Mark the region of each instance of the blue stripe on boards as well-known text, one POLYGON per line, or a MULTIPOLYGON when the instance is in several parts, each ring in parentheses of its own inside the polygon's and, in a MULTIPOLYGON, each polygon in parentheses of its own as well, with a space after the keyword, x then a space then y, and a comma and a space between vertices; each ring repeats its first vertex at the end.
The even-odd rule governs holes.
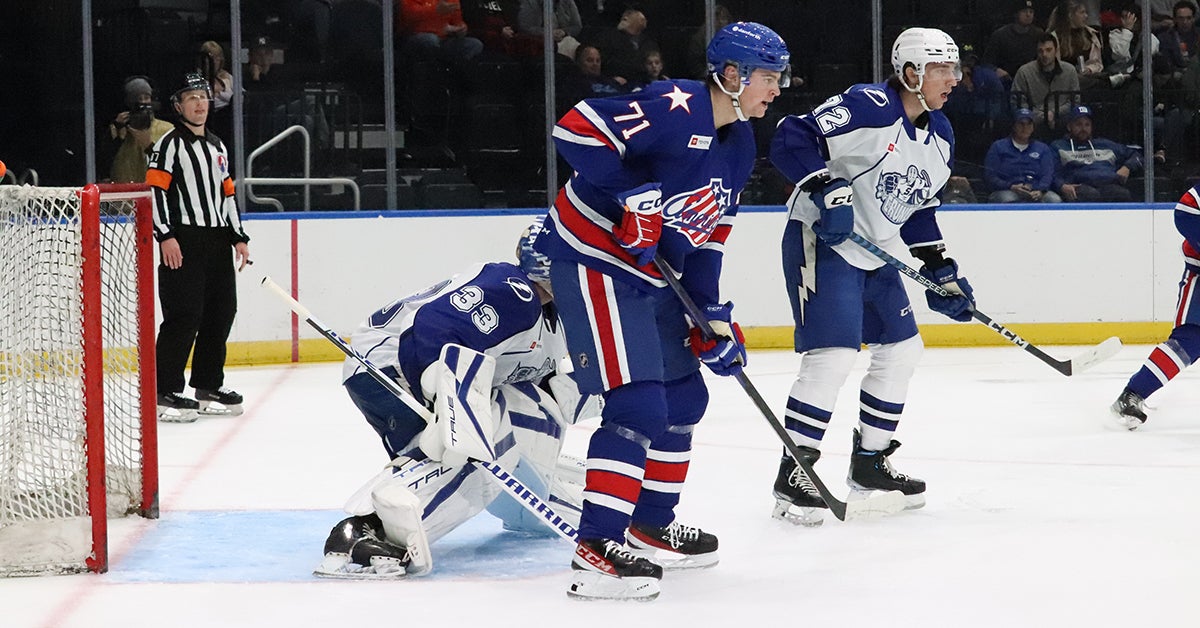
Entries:
MULTIPOLYGON (((104 579, 109 583, 325 582, 334 587, 346 581, 320 579, 310 573, 321 560, 323 544, 333 526, 348 515, 339 510, 298 511, 180 511, 164 513, 162 519, 149 523, 150 529, 130 552, 116 558, 104 579)), ((567 573, 570 546, 556 536, 536 537, 503 531, 499 520, 483 512, 433 544, 434 571, 419 580, 502 579, 567 573)))

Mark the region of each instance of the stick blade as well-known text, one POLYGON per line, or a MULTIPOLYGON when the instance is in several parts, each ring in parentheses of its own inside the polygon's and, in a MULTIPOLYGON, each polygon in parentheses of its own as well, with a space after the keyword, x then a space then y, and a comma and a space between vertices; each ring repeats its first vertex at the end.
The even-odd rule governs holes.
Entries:
POLYGON ((1070 376, 1084 371, 1114 356, 1121 350, 1123 346, 1119 338, 1114 336, 1107 339, 1098 345, 1072 358, 1070 362, 1071 366, 1070 376))
POLYGON ((898 490, 883 492, 876 492, 866 498, 846 502, 845 522, 856 519, 874 519, 896 514, 906 509, 907 501, 905 495, 898 490))

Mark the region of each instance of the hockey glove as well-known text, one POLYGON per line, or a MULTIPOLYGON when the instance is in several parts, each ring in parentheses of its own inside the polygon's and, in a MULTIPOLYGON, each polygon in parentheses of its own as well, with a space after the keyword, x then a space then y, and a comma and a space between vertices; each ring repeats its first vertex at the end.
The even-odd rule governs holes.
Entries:
POLYGON ((848 238, 854 227, 853 194, 850 184, 844 179, 838 178, 828 182, 820 189, 813 192, 811 198, 820 211, 820 217, 812 226, 813 230, 819 238, 829 246, 836 246, 848 238))
POLYGON ((940 285, 952 294, 948 296, 942 296, 930 290, 925 291, 927 302, 930 309, 959 322, 969 322, 972 318, 972 313, 975 302, 973 295, 973 290, 965 278, 959 275, 957 263, 951 258, 944 258, 944 264, 931 269, 927 265, 923 265, 920 270, 921 275, 940 285))
POLYGON ((747 362, 747 356, 744 337, 739 325, 732 321, 731 312, 734 305, 730 302, 723 304, 713 304, 703 308, 709 323, 717 337, 709 340, 704 339, 699 327, 693 326, 690 331, 690 345, 693 352, 714 374, 721 376, 737 375, 747 362))
POLYGON ((618 195, 618 199, 624 207, 624 213, 620 224, 614 226, 613 233, 619 244, 636 258, 637 265, 644 266, 653 260, 662 228, 662 203, 659 183, 648 183, 618 195))

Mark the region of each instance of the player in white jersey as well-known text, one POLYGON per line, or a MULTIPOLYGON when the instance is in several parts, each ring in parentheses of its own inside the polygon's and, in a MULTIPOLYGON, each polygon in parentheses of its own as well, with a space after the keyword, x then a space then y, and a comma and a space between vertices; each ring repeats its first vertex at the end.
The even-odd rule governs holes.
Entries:
MULTIPOLYGON (((581 396, 570 375, 558 369, 567 359, 549 284, 549 260, 531 249, 542 223, 539 218, 522 237, 517 248, 520 266, 506 263, 481 264, 418 293, 397 300, 370 315, 353 335, 350 345, 422 403, 435 407, 440 422, 443 404, 433 402, 460 387, 471 377, 477 397, 465 396, 472 420, 483 428, 498 464, 512 473, 571 525, 579 525, 584 473, 581 462, 559 457, 563 432, 578 419, 600 415, 599 397, 581 396)), ((344 368, 346 392, 379 435, 392 462, 350 499, 345 508, 352 516, 335 525, 325 544, 325 557, 315 573, 320 576, 342 578, 398 578, 426 573, 433 567, 428 545, 487 507, 510 530, 551 533, 474 465, 469 464, 453 443, 365 371, 359 360, 348 358, 344 368)))
MULTIPOLYGON (((954 145, 952 129, 941 109, 961 75, 958 48, 949 36, 937 29, 911 28, 898 35, 891 54, 896 74, 885 83, 856 85, 805 115, 786 117, 779 125, 771 147, 771 160, 797 187, 788 202, 790 213, 783 241, 783 263, 795 325, 795 350, 803 355, 800 370, 789 394, 784 424, 793 440, 815 463, 839 391, 863 342, 871 349, 871 363, 860 389, 859 429, 855 430, 848 482, 854 491, 901 490, 912 508, 924 505, 925 482, 896 472, 887 459, 900 444, 893 439, 911 378, 923 348, 898 271, 846 238, 853 230, 895 255, 906 246, 923 264, 921 272, 954 293, 946 298, 927 292, 930 308, 959 321, 971 319, 972 291, 953 260, 943 257, 944 245, 935 217, 940 194, 951 173, 954 145)), ((802 470, 785 454, 774 486, 775 516, 804 525, 821 524, 825 505, 802 470)))

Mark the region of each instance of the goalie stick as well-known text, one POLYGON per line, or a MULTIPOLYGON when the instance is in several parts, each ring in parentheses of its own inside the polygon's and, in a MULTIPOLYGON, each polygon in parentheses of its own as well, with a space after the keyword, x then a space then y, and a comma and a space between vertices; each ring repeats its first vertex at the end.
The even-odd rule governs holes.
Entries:
MULTIPOLYGON (((735 378, 783 443, 785 448, 812 482, 822 499, 836 518, 842 521, 883 516, 900 512, 906 508, 906 497, 899 491, 888 491, 873 495, 864 499, 845 502, 836 498, 816 473, 811 464, 794 443, 783 426, 743 370, 739 370, 735 378)), ((680 283, 673 270, 657 253, 654 260, 656 266, 706 340, 714 340, 717 336, 708 320, 680 283)))
MULTIPOLYGON (((985 314, 972 307, 971 316, 999 334, 1010 343, 1030 353, 1065 376, 1072 376, 1116 355, 1122 347, 1120 339, 1114 336, 1087 350, 1071 359, 1065 361, 1056 359, 985 314)), ((944 297, 952 295, 949 291, 855 232, 851 232, 849 239, 888 264, 934 293, 944 297)))
MULTIPOLYGON (((290 306, 292 311, 304 320, 314 329, 348 356, 359 362, 375 380, 386 388, 429 424, 433 423, 431 412, 376 366, 356 351, 330 328, 314 317, 310 311, 285 291, 268 276, 264 276, 262 284, 290 306)), ((471 459, 471 463, 486 472, 487 476, 509 493, 516 501, 542 521, 562 538, 577 542, 577 530, 557 514, 531 490, 526 487, 512 474, 497 463, 471 459)))

